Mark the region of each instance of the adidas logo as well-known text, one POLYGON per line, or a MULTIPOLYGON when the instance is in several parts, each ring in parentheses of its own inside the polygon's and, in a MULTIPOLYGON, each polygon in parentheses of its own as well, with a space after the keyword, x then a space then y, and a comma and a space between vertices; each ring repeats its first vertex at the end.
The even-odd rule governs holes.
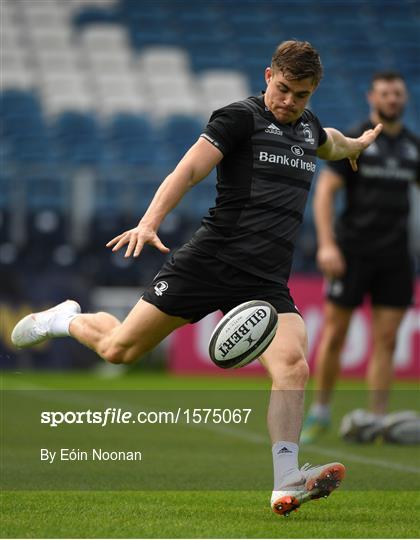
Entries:
POLYGON ((277 454, 292 453, 289 449, 286 448, 288 447, 284 447, 280 449, 277 453, 277 454))
POLYGON ((266 134, 267 133, 283 136, 283 132, 276 126, 272 123, 265 129, 266 134))

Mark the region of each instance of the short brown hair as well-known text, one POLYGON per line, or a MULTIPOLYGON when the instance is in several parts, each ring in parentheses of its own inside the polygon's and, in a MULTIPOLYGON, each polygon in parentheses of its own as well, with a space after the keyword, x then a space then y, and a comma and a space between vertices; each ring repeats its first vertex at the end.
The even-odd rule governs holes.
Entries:
POLYGON ((379 80, 389 81, 400 80, 405 83, 404 77, 397 71, 393 70, 386 70, 382 71, 378 71, 372 75, 370 88, 373 88, 375 82, 379 80))
POLYGON ((274 71, 281 71, 286 78, 290 80, 299 80, 311 77, 315 85, 318 85, 323 75, 323 70, 319 54, 309 42, 305 42, 294 40, 289 40, 281 43, 276 49, 273 55, 271 66, 274 71))

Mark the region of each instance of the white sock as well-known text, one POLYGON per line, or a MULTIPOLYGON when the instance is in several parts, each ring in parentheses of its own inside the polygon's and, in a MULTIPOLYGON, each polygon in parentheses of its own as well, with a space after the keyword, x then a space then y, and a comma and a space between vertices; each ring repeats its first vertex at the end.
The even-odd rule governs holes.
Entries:
POLYGON ((293 483, 293 478, 300 479, 301 475, 298 469, 298 456, 299 448, 297 444, 287 441, 277 441, 272 448, 274 475, 274 489, 279 490, 284 482, 286 477, 290 477, 287 481, 293 483))
POLYGON ((326 420, 326 421, 330 420, 331 413, 329 404, 327 404, 313 403, 310 409, 310 415, 315 416, 315 417, 320 419, 321 420, 326 420))
POLYGON ((72 320, 76 317, 80 315, 80 313, 63 313, 57 312, 52 318, 49 325, 48 334, 51 337, 65 337, 70 336, 69 327, 72 320))

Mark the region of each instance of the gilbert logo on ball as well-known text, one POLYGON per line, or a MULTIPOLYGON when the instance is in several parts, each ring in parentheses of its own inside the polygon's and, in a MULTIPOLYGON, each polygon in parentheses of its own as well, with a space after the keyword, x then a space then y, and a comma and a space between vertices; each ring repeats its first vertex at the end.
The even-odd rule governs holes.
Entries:
POLYGON ((209 355, 213 362, 221 368, 238 368, 248 364, 260 356, 267 348, 273 339, 277 329, 278 319, 276 309, 266 301, 252 300, 244 303, 229 311, 221 320, 213 331, 209 344, 209 355))

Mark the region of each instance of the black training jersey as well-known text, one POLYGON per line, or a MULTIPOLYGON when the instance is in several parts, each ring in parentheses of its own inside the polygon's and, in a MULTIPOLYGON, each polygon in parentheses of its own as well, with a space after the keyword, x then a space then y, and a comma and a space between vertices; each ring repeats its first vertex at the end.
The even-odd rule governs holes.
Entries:
POLYGON ((202 221, 202 226, 191 239, 190 244, 232 265, 262 278, 277 282, 286 283, 290 273, 293 251, 299 227, 302 221, 307 197, 316 166, 316 153, 318 146, 325 142, 327 136, 316 116, 308 110, 292 125, 280 124, 265 106, 263 96, 249 98, 229 105, 214 112, 202 136, 218 148, 225 155, 217 167, 217 192, 216 205, 202 221))
MULTIPOLYGON (((415 181, 420 182, 420 149, 419 140, 405 128, 396 137, 390 137, 382 132, 374 143, 363 152, 358 161, 358 172, 353 172, 348 160, 328 162, 330 168, 341 175, 345 181, 346 203, 344 211, 337 221, 336 226, 337 241, 349 252, 394 257, 407 250, 408 239, 409 183, 415 181)), ((373 127, 369 121, 348 132, 351 137, 358 137, 364 131, 373 127)))

